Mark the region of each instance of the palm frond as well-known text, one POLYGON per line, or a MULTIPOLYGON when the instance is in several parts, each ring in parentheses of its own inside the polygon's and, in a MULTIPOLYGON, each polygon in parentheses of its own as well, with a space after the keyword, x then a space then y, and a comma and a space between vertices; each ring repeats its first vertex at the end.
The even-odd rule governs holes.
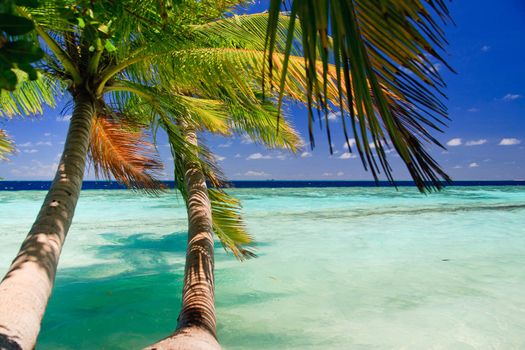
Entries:
POLYGON ((145 191, 155 192, 163 188, 162 184, 156 178, 157 174, 163 167, 152 145, 144 139, 144 134, 142 130, 128 124, 122 119, 117 121, 103 116, 98 116, 93 122, 90 143, 89 154, 93 162, 96 177, 100 176, 110 180, 112 176, 120 183, 124 184, 130 188, 147 190, 145 191))
POLYGON ((0 160, 5 160, 9 154, 13 152, 14 148, 12 142, 4 130, 0 129, 0 160))
MULTIPOLYGON (((208 47, 239 48, 264 51, 266 43, 266 35, 268 24, 268 14, 264 13, 236 15, 199 25, 192 26, 193 33, 202 36, 208 47)), ((289 17, 285 16, 279 16, 277 24, 275 41, 276 51, 280 52, 284 50, 286 44, 287 32, 289 25, 289 17)), ((298 40, 301 37, 300 28, 296 28, 297 33, 295 35, 298 40)))
POLYGON ((209 188, 208 194, 211 204, 213 224, 213 229, 220 241, 226 251, 230 251, 240 260, 256 257, 251 246, 253 243, 253 237, 247 231, 242 217, 240 212, 241 208, 240 201, 222 190, 215 188, 209 188))
POLYGON ((32 81, 28 80, 26 74, 18 70, 15 70, 20 82, 15 90, 10 92, 4 91, 0 91, 0 116, 10 118, 17 115, 25 115, 42 114, 44 106, 55 107, 58 99, 61 95, 64 87, 62 86, 60 81, 51 78, 41 73, 38 73, 38 79, 32 81))
MULTIPOLYGON (((440 100, 444 83, 434 62, 448 66, 437 51, 445 46, 446 41, 438 20, 448 21, 450 17, 445 2, 438 0, 423 1, 419 0, 400 1, 392 0, 292 0, 289 13, 288 41, 284 53, 288 56, 292 52, 296 26, 301 27, 303 55, 305 60, 306 90, 311 120, 314 107, 327 114, 328 98, 327 90, 329 63, 334 62, 337 77, 336 82, 340 92, 339 105, 350 112, 349 120, 363 164, 377 179, 381 169, 391 182, 393 178, 382 143, 388 139, 405 163, 418 188, 422 191, 442 188, 441 178, 447 182, 451 180, 428 154, 420 139, 440 145, 430 135, 425 126, 435 129, 433 120, 446 118, 446 109, 440 100), (389 90, 402 102, 396 103, 386 95, 389 90), (317 72, 320 60, 322 67, 322 79, 317 72), (314 106, 314 96, 319 104, 314 106), (343 97, 343 85, 347 88, 343 97)), ((267 57, 271 63, 274 52, 279 52, 276 37, 281 6, 285 1, 271 0, 270 5, 267 38, 267 57)), ((289 70, 289 61, 284 59, 280 85, 282 95, 285 77, 289 70)))

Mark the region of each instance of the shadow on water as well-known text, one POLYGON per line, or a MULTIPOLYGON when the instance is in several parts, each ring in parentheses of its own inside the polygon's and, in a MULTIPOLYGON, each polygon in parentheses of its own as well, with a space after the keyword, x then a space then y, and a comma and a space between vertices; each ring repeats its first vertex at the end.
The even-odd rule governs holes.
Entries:
MULTIPOLYGON (((99 235, 107 241, 104 245, 87 247, 99 261, 108 262, 93 264, 89 266, 65 268, 59 269, 55 287, 43 321, 41 334, 38 341, 38 349, 139 349, 165 336, 175 329, 181 303, 182 283, 184 271, 184 260, 187 241, 186 232, 177 232, 160 237, 154 234, 142 233, 124 235, 117 233, 106 233, 99 235)), ((218 305, 218 309, 227 309, 229 305, 258 303, 280 296, 276 295, 257 295, 237 293, 225 296, 218 305)), ((223 269, 218 266, 217 271, 220 280, 234 278, 227 269, 223 269)), ((235 258, 225 255, 220 243, 216 244, 218 260, 227 260, 235 258)))
POLYGON ((56 285, 45 316, 38 344, 38 349, 123 349, 140 348, 168 334, 175 328, 181 301, 181 294, 184 269, 183 261, 186 244, 186 234, 181 232, 167 235, 159 238, 151 234, 136 234, 124 236, 114 233, 101 235, 108 241, 104 246, 86 248, 96 250, 95 257, 108 263, 97 264, 89 266, 60 269, 57 278, 56 285))

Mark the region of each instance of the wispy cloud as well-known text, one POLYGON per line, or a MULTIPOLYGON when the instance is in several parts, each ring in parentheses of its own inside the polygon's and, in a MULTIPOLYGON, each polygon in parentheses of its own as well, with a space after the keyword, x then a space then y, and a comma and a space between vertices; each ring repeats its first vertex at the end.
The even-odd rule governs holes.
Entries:
POLYGON ((32 154, 34 153, 36 153, 39 151, 36 149, 27 149, 22 152, 32 154))
POLYGON ((475 168, 479 167, 479 164, 475 162, 473 162, 469 164, 468 167, 471 168, 475 168))
POLYGON ((356 143, 355 139, 353 138, 352 138, 348 140, 348 143, 345 141, 342 146, 343 150, 348 150, 348 145, 349 143, 350 147, 354 147, 356 143))
POLYGON ((477 140, 471 140, 466 142, 465 145, 468 146, 477 146, 482 145, 487 143, 487 140, 485 139, 481 139, 477 140))
POLYGON ((328 119, 331 120, 335 120, 339 119, 340 115, 341 117, 341 112, 330 112, 328 115, 328 119))
POLYGON ((218 155, 216 155, 214 156, 215 160, 220 161, 222 161, 226 159, 226 157, 218 155))
POLYGON ((60 116, 59 115, 56 119, 56 121, 61 122, 66 122, 70 121, 70 120, 72 116, 69 113, 68 115, 60 116))
POLYGON ((241 138, 241 143, 244 144, 250 144, 254 143, 252 139, 247 135, 243 135, 241 138))
POLYGON ((47 132, 42 135, 45 137, 47 137, 52 136, 50 135, 52 134, 47 132))
POLYGON ((17 146, 22 148, 31 147, 33 146, 32 142, 24 142, 26 143, 18 144, 17 146))
POLYGON ((344 175, 344 172, 340 171, 336 173, 336 176, 340 177, 344 175))
POLYGON ((52 142, 48 141, 40 141, 35 144, 38 146, 52 146, 52 142))
POLYGON ((508 102, 516 100, 522 97, 520 94, 516 94, 508 93, 502 98, 503 100, 508 102))
POLYGON ((445 144, 448 146, 449 146, 453 147, 462 145, 462 139, 460 138, 454 138, 450 140, 445 144))
POLYGON ((223 144, 219 144, 218 147, 221 148, 228 148, 233 144, 231 143, 233 142, 229 141, 223 144))
POLYGON ((483 52, 487 52, 491 50, 491 47, 487 45, 483 45, 481 48, 482 53, 483 52))
POLYGON ((250 155, 245 159, 248 160, 254 160, 267 159, 271 159, 273 158, 269 155, 264 155, 260 153, 254 153, 250 155))
POLYGON ((348 152, 345 152, 338 157, 340 159, 352 159, 356 158, 356 155, 353 154, 348 152))
POLYGON ((271 175, 263 171, 256 171, 250 170, 246 172, 243 174, 246 176, 260 177, 263 176, 267 176, 271 175))
POLYGON ((499 143, 500 146, 509 146, 521 144, 521 140, 520 140, 516 138, 503 138, 499 143))
POLYGON ((309 152, 305 152, 307 151, 303 152, 302 153, 300 156, 302 158, 307 158, 312 157, 312 154, 309 152))
POLYGON ((481 111, 477 108, 473 107, 466 110, 471 113, 473 113, 481 111))

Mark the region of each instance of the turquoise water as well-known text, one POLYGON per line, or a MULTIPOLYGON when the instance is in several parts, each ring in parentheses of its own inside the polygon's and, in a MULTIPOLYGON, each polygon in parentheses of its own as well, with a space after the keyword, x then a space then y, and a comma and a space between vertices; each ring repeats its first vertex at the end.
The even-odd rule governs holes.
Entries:
MULTIPOLYGON (((411 189, 361 188, 242 189, 231 191, 243 201, 247 225, 258 241, 258 258, 240 264, 218 247, 216 271, 218 334, 225 349, 525 349, 525 187, 465 187, 448 189, 442 193, 424 196, 411 189)), ((185 245, 185 211, 181 199, 172 192, 156 198, 142 196, 133 192, 92 190, 83 192, 62 256, 55 290, 44 321, 37 349, 137 349, 165 336, 175 327, 180 301, 185 245)), ((0 273, 4 273, 36 215, 45 192, 0 192, 0 273)))

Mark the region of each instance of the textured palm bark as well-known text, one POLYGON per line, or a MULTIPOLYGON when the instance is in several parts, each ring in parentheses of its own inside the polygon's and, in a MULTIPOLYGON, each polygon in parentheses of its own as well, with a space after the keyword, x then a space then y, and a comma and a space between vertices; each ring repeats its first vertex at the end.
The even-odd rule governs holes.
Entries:
POLYGON ((86 94, 78 94, 75 98, 75 107, 71 120, 62 156, 53 182, 34 224, 22 245, 18 254, 0 285, 0 350, 34 350, 42 319, 53 287, 61 249, 72 221, 75 209, 80 193, 88 149, 90 130, 95 110, 94 100, 86 94))
MULTIPOLYGON (((154 350, 218 350, 220 346, 216 339, 216 328, 214 282, 214 244, 212 228, 212 215, 205 177, 197 164, 183 160, 185 185, 188 196, 187 210, 188 214, 188 240, 182 301, 182 309, 179 316, 177 329, 171 336, 145 349, 154 350)), ((187 142, 197 145, 197 138, 195 132, 187 131, 187 142)))

